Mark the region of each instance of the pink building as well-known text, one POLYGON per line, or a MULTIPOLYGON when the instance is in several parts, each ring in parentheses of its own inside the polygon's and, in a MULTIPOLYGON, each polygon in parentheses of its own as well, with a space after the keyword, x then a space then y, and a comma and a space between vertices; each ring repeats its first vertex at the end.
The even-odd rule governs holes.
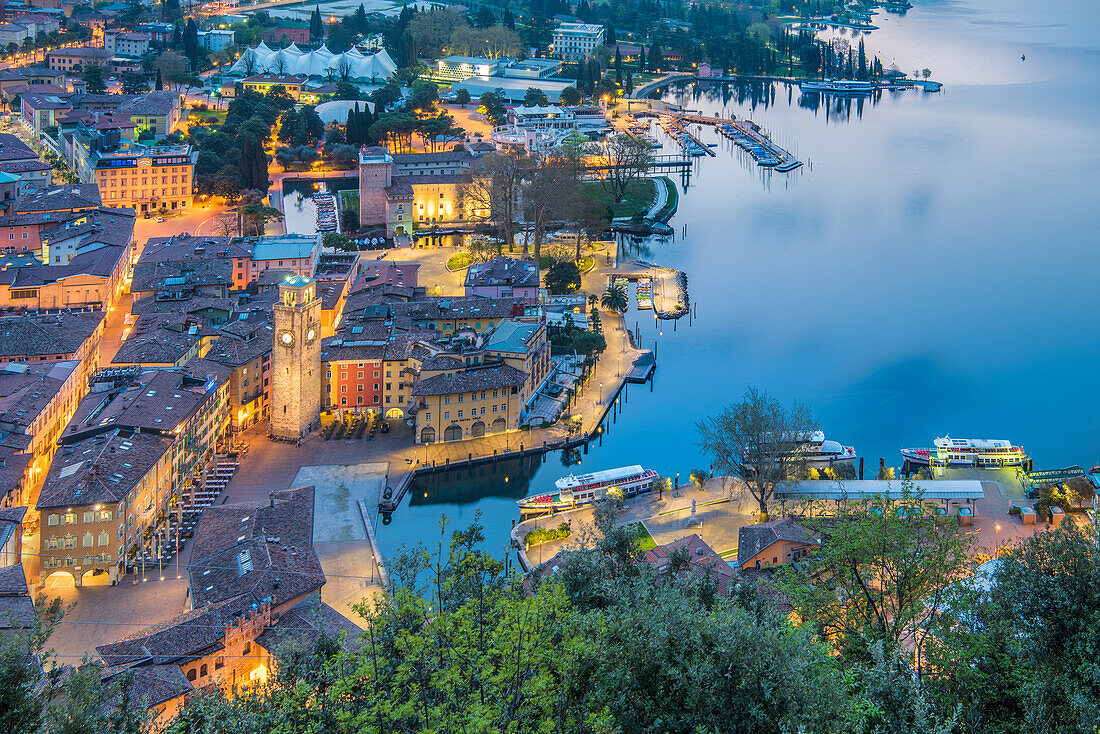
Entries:
POLYGON ((531 304, 537 301, 540 281, 537 262, 530 260, 498 256, 485 263, 475 263, 469 267, 464 284, 466 296, 480 296, 494 298, 522 298, 531 304))

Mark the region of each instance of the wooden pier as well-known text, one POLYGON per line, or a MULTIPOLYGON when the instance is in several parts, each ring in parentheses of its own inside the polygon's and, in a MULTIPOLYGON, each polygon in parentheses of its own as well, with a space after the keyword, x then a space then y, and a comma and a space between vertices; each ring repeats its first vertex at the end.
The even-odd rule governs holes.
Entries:
MULTIPOLYGON (((689 130, 687 126, 693 124, 705 125, 715 127, 722 136, 733 141, 747 150, 749 145, 762 149, 779 162, 774 164, 766 161, 759 164, 781 172, 790 172, 802 166, 802 162, 794 155, 771 140, 762 128, 748 119, 739 119, 731 115, 731 118, 714 117, 688 112, 673 112, 662 113, 659 118, 659 124, 665 132, 679 139, 684 146, 684 139, 688 139, 712 157, 717 154, 689 130)), ((651 116, 653 113, 636 113, 636 116, 651 116)), ((756 153, 753 157, 761 160, 756 153)))

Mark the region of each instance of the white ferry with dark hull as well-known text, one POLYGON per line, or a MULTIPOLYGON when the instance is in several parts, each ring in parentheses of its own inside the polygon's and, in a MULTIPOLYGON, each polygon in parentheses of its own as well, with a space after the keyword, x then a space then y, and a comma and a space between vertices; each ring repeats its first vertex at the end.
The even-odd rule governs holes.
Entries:
POLYGON ((844 446, 839 442, 827 439, 822 431, 814 431, 798 450, 800 457, 804 458, 807 464, 812 467, 825 467, 840 464, 852 464, 856 458, 856 452, 853 446, 844 446))
POLYGON ((655 470, 647 470, 638 464, 630 466, 579 475, 570 475, 555 481, 556 492, 547 494, 532 495, 517 501, 522 515, 541 514, 572 509, 597 502, 605 498, 611 490, 621 492, 623 497, 628 497, 651 490, 658 475, 655 470))
POLYGON ((1013 467, 1030 467, 1031 461, 1023 448, 1003 439, 954 439, 949 436, 935 439, 933 448, 906 448, 901 450, 902 457, 911 465, 916 466, 994 468, 1013 467))

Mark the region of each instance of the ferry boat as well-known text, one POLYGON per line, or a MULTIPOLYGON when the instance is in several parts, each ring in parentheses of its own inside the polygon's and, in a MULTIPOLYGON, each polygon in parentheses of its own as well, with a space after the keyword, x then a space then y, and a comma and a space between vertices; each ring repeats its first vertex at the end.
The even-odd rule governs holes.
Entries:
POLYGON ((949 436, 934 439, 934 448, 906 448, 901 450, 902 457, 912 465, 923 466, 960 466, 983 468, 996 468, 1017 466, 1022 467, 1030 464, 1030 459, 1022 447, 1013 445, 1010 441, 1002 439, 954 439, 949 436))
POLYGON ((655 470, 646 470, 640 464, 579 475, 570 475, 557 480, 555 484, 557 492, 550 494, 532 495, 516 501, 522 514, 537 514, 570 509, 594 503, 603 499, 609 490, 617 489, 626 497, 649 491, 658 475, 655 470))
POLYGON ((874 83, 869 81, 837 79, 832 80, 806 81, 801 83, 801 90, 805 92, 816 92, 834 94, 847 94, 856 95, 869 94, 874 91, 876 87, 874 83))
POLYGON ((817 467, 824 466, 829 466, 840 463, 852 464, 856 457, 856 452, 853 446, 844 446, 839 442, 827 439, 822 431, 813 431, 802 444, 799 449, 800 455, 805 458, 808 465, 817 467))
MULTIPOLYGON (((856 450, 851 446, 845 446, 839 442, 826 439, 824 431, 814 431, 807 434, 802 434, 788 442, 793 447, 787 452, 788 456, 795 457, 805 461, 808 466, 815 467, 825 467, 840 464, 851 464, 857 457, 856 450)), ((750 462, 747 455, 742 458, 746 463, 750 462)))

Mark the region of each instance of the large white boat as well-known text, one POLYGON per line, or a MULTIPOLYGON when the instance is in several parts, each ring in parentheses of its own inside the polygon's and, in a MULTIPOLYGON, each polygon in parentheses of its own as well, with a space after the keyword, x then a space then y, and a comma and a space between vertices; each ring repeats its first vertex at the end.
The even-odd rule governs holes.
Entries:
MULTIPOLYGON (((783 441, 780 448, 786 457, 804 462, 811 467, 825 467, 840 464, 850 464, 858 457, 853 446, 845 446, 839 442, 826 439, 824 432, 819 430, 795 435, 788 441, 783 441)), ((749 465, 752 461, 751 452, 747 451, 743 455, 743 462, 749 465)), ((769 449, 769 456, 776 449, 769 449)), ((776 463, 780 462, 781 458, 776 458, 776 463)))
POLYGON ((800 86, 802 91, 836 94, 845 94, 856 95, 869 94, 875 90, 876 86, 873 82, 859 80, 833 79, 831 80, 803 81, 800 86))
POLYGON ((934 448, 906 448, 901 450, 903 458, 913 465, 952 466, 961 466, 983 468, 996 468, 1028 465, 1030 460, 1023 448, 1013 445, 1010 441, 1001 439, 954 439, 949 436, 934 439, 934 448))
POLYGON ((625 498, 652 489, 654 482, 658 475, 655 470, 647 470, 638 464, 630 466, 579 475, 570 475, 557 480, 555 484, 557 493, 532 495, 517 501, 522 514, 537 514, 570 509, 599 501, 605 498, 610 490, 620 491, 625 498))
POLYGON ((818 467, 844 463, 850 464, 856 459, 856 452, 853 446, 844 446, 839 442, 827 439, 822 431, 814 431, 803 443, 799 450, 800 456, 804 457, 808 465, 818 467))

